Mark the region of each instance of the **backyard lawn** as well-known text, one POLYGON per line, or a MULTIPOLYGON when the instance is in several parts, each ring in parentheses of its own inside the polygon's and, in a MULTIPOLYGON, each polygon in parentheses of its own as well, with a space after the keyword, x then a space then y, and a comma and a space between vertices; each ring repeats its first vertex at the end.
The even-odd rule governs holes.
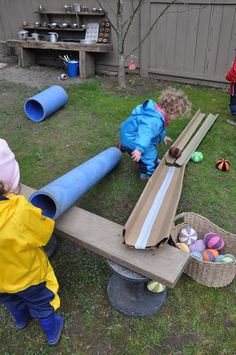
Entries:
MULTIPOLYGON (((107 283, 111 274, 104 259, 80 248, 69 240, 59 237, 57 251, 51 260, 60 284, 61 312, 66 322, 60 342, 54 347, 48 347, 37 322, 33 321, 23 330, 16 330, 9 312, 0 305, 0 354, 56 354, 167 355, 236 354, 236 284, 235 280, 227 287, 215 289, 202 286, 183 274, 174 289, 168 289, 167 297, 164 304, 154 316, 142 318, 129 318, 119 313, 111 307, 106 294, 107 283)), ((37 189, 45 185, 109 147, 116 145, 119 139, 119 125, 130 113, 135 106, 149 98, 158 100, 160 89, 168 84, 156 81, 152 85, 132 75, 128 80, 129 88, 125 92, 104 84, 106 79, 98 77, 94 82, 79 85, 75 84, 65 87, 70 99, 65 107, 40 123, 36 123, 26 118, 23 109, 23 102, 39 91, 25 84, 17 84, 0 80, 0 137, 7 140, 20 165, 22 183, 37 189)), ((197 149, 203 153, 204 159, 198 164, 190 161, 186 167, 183 189, 177 213, 186 211, 195 212, 206 217, 219 226, 236 234, 236 127, 226 123, 230 116, 228 105, 229 97, 224 90, 211 89, 198 86, 180 85, 173 82, 172 86, 182 88, 192 103, 192 115, 199 109, 206 113, 220 114, 218 118, 197 149), (222 172, 216 169, 215 164, 218 158, 228 159, 231 163, 230 172, 222 172)), ((118 223, 125 224, 146 184, 139 179, 139 170, 125 153, 119 166, 82 197, 77 206, 118 223)), ((168 135, 175 141, 192 117, 185 117, 171 123, 168 129, 168 135)), ((158 148, 161 157, 168 148, 162 143, 158 148)))

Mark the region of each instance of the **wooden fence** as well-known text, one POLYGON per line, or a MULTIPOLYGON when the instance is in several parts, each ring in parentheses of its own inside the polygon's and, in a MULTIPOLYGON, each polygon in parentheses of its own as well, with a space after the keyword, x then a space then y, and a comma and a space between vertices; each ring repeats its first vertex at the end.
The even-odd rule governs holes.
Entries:
MULTIPOLYGON (((142 77, 154 77, 187 82, 202 82, 206 84, 221 86, 225 81, 225 73, 230 66, 235 54, 236 42, 236 0, 200 0, 176 1, 173 5, 171 0, 144 0, 143 5, 136 15, 125 44, 126 55, 130 53, 137 47, 134 59, 142 77)), ((51 10, 62 10, 65 2, 61 0, 7 0, 0 0, 0 41, 16 38, 16 33, 20 28, 23 21, 33 22, 37 18, 34 12, 40 4, 51 10)), ((112 54, 98 55, 96 63, 97 71, 107 70, 116 71, 118 64, 116 46, 117 42, 116 33, 112 30, 112 42, 114 49, 112 54)), ((100 1, 104 3, 104 7, 113 23, 116 24, 116 0, 100 1)), ((131 1, 125 0, 125 13, 126 19, 132 12, 131 1)), ((98 6, 96 0, 82 1, 81 5, 98 6)), ((136 5, 139 0, 133 0, 136 5)), ((128 63, 132 57, 128 57, 127 62, 128 63)))

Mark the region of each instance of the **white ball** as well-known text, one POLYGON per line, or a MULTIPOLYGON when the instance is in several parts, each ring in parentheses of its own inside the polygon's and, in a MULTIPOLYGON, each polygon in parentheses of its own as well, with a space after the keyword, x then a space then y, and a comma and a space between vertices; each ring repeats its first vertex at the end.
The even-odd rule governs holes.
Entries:
POLYGON ((147 285, 147 289, 151 292, 154 292, 159 293, 164 291, 166 287, 166 286, 156 281, 149 281, 147 285))

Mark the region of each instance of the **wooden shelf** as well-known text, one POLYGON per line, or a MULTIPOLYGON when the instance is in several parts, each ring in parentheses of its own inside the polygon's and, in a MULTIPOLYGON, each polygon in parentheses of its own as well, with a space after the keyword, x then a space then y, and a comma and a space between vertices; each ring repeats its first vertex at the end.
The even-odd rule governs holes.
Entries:
POLYGON ((35 31, 39 30, 50 31, 50 32, 52 31, 56 32, 54 31, 66 31, 70 32, 72 31, 79 32, 77 31, 83 32, 87 29, 74 28, 76 29, 72 28, 58 28, 60 27, 56 28, 42 27, 29 26, 25 26, 24 29, 27 30, 37 30, 35 31))
POLYGON ((106 14, 105 12, 101 13, 97 12, 74 12, 56 11, 34 11, 34 13, 41 15, 70 15, 87 16, 105 16, 106 14))

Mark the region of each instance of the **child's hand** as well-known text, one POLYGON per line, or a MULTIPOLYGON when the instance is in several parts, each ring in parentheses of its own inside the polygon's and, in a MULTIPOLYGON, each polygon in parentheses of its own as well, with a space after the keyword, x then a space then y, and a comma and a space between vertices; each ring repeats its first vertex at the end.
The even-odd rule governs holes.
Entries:
POLYGON ((131 154, 132 159, 136 162, 140 162, 139 161, 141 157, 141 152, 139 150, 135 149, 131 154))
POLYGON ((166 136, 164 140, 164 142, 167 146, 168 142, 173 142, 173 141, 170 137, 166 136))

